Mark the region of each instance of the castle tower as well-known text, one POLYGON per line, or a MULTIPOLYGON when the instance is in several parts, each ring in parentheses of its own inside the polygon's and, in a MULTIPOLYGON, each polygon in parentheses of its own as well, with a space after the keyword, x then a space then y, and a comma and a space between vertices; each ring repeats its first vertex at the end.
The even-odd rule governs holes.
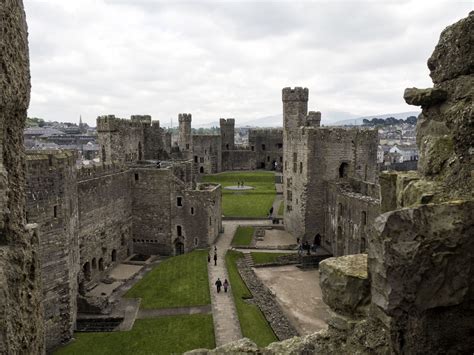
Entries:
POLYGON ((192 115, 190 114, 182 113, 178 115, 179 125, 179 130, 178 145, 181 152, 185 155, 191 156, 193 151, 192 132, 191 127, 192 115))
POLYGON ((299 127, 307 125, 306 124, 308 109, 308 102, 309 92, 307 88, 295 87, 294 89, 287 87, 282 90, 283 111, 284 133, 288 133, 291 131, 293 131, 299 127))
POLYGON ((232 118, 226 119, 221 118, 220 121, 221 140, 222 144, 222 150, 234 150, 235 148, 234 142, 235 128, 235 119, 232 118))

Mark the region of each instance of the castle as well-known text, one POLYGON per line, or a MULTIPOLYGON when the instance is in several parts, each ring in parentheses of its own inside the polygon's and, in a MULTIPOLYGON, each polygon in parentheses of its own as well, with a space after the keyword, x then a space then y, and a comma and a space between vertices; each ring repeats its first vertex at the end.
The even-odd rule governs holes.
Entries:
MULTIPOLYGON (((284 175, 285 225, 290 232, 309 240, 319 233, 323 243, 334 255, 365 253, 329 259, 320 266, 323 297, 332 310, 329 330, 271 345, 265 351, 272 353, 292 352, 347 353, 469 353, 474 347, 473 326, 473 257, 474 253, 473 196, 473 49, 465 39, 473 37, 474 13, 445 30, 428 63, 434 87, 427 89, 407 89, 404 96, 407 103, 422 106, 417 138, 420 151, 419 171, 408 173, 384 173, 377 179, 375 135, 373 131, 349 130, 319 127, 320 113, 307 111, 308 89, 283 89, 284 130, 252 132, 249 149, 236 149, 233 138, 234 120, 221 120, 221 135, 214 137, 191 135, 191 115, 180 115, 180 135, 177 149, 171 146, 169 135, 147 116, 133 116, 130 121, 108 116, 99 118, 102 165, 79 169, 73 152, 24 152, 22 138, 30 91, 30 82, 26 23, 22 1, 12 0, 0 4, 2 26, 6 28, 0 60, 5 73, 0 78, 0 147, 1 151, 0 178, 0 353, 23 353, 40 354, 72 336, 79 300, 84 303, 84 291, 104 275, 107 268, 124 260, 131 252, 173 255, 211 245, 221 228, 220 185, 198 183, 199 174, 229 170, 271 168, 280 160, 284 175)), ((260 351, 248 346, 245 351, 260 351)))

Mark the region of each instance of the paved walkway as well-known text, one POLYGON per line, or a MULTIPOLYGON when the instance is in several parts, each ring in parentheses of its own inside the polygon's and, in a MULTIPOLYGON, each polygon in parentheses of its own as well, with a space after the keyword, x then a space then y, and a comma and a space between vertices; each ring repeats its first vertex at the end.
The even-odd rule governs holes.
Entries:
POLYGON ((235 231, 240 222, 237 221, 223 221, 224 232, 219 235, 216 243, 218 260, 217 261, 217 266, 214 265, 213 254, 213 250, 211 253, 211 261, 208 265, 209 287, 210 287, 216 346, 219 346, 242 338, 241 330, 231 289, 226 294, 222 289, 219 295, 216 291, 215 283, 218 277, 223 283, 226 278, 229 279, 227 270, 225 264, 225 253, 229 248, 235 231))

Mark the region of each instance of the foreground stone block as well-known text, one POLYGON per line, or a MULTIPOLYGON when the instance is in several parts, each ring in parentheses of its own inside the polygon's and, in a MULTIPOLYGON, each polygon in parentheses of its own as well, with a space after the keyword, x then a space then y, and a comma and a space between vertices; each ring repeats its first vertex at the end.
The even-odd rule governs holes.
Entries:
POLYGON ((437 205, 432 204, 399 210, 382 215, 375 222, 375 232, 369 244, 369 266, 372 290, 372 303, 382 312, 374 313, 389 329, 393 351, 398 352, 417 353, 421 348, 427 353, 438 353, 439 349, 450 350, 457 349, 461 353, 474 349, 473 323, 474 315, 474 295, 473 288, 474 270, 473 266, 474 244, 474 201, 456 201, 437 205))
POLYGON ((322 292, 324 302, 330 306, 335 311, 344 315, 355 316, 359 316, 365 314, 367 306, 370 300, 370 284, 368 279, 367 264, 367 254, 357 254, 334 258, 330 258, 323 261, 319 264, 320 272, 320 281, 322 292))

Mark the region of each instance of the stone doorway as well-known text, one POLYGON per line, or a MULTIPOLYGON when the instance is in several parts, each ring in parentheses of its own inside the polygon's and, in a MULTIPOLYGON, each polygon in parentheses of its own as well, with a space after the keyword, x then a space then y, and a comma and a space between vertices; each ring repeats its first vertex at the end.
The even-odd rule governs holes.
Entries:
POLYGON ((184 243, 183 243, 179 241, 175 242, 175 256, 184 254, 184 243))

